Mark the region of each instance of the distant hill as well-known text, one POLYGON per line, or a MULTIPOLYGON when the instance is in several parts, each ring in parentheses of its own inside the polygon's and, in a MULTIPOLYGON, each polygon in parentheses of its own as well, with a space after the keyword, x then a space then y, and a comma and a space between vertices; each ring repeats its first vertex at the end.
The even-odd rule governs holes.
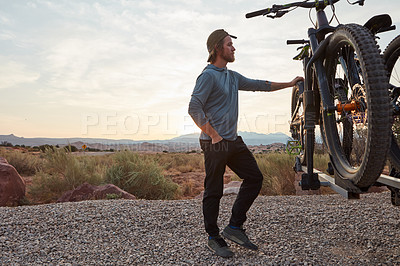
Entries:
POLYGON ((242 137, 246 144, 251 145, 267 145, 275 143, 282 143, 286 144, 288 140, 291 138, 287 135, 283 133, 279 132, 277 133, 263 134, 251 132, 238 132, 238 134, 242 137))
MULTIPOLYGON (((58 145, 62 146, 67 145, 73 145, 77 147, 81 147, 84 144, 90 147, 101 149, 105 149, 109 148, 118 149, 147 150, 161 151, 165 150, 170 151, 185 151, 199 148, 199 134, 190 134, 184 135, 167 140, 147 140, 137 141, 126 139, 121 139, 117 140, 96 138, 29 138, 19 137, 11 134, 9 135, 0 135, 0 142, 7 142, 13 145, 38 146, 43 145, 58 145)), ((263 134, 251 132, 238 132, 238 133, 248 145, 267 145, 275 143, 286 143, 289 138, 285 133, 279 133, 263 134)))
POLYGON ((0 142, 6 141, 14 145, 37 146, 48 144, 49 145, 66 145, 71 144, 77 142, 81 142, 89 144, 99 143, 104 144, 133 144, 138 143, 144 141, 136 141, 125 139, 119 140, 115 140, 95 138, 30 138, 18 137, 13 134, 8 135, 0 135, 0 142))
MULTIPOLYGON (((249 145, 267 145, 275 143, 282 143, 286 144, 288 139, 290 138, 289 136, 285 134, 280 132, 276 133, 264 134, 252 132, 244 132, 238 131, 238 135, 242 137, 245 143, 249 145)), ((177 142, 190 142, 188 143, 198 142, 199 136, 201 134, 186 134, 188 135, 184 135, 174 138, 168 141, 177 142)))

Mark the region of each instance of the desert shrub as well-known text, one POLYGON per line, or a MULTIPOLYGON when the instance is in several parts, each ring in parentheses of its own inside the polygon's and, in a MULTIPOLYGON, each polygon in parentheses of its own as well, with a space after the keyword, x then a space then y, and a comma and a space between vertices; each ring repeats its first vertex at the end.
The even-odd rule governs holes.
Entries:
POLYGON ((158 154, 152 155, 157 162, 166 170, 175 170, 182 173, 190 172, 198 170, 204 171, 204 160, 202 154, 193 153, 189 154, 179 153, 167 153, 169 154, 163 153, 165 154, 158 154))
POLYGON ((0 150, 0 157, 1 157, 5 158, 8 162, 10 164, 15 167, 15 168, 19 174, 26 176, 34 175, 38 170, 42 168, 43 164, 43 160, 40 156, 24 152, 23 150, 18 150, 10 149, 8 150, 4 148, 3 148, 1 149, 0 150))
POLYGON ((132 194, 139 198, 150 199, 174 199, 178 197, 180 193, 179 186, 163 174, 163 169, 153 157, 138 154, 133 152, 125 151, 114 154, 113 158, 114 162, 112 166, 107 169, 105 178, 106 182, 111 183, 132 194))
POLYGON ((1 141, 0 144, 0 146, 9 147, 13 147, 13 144, 9 142, 5 141, 1 141))
POLYGON ((188 196, 193 195, 194 191, 194 182, 191 180, 186 180, 181 186, 183 196, 188 196))
POLYGON ((32 152, 37 152, 41 151, 39 147, 37 146, 36 146, 29 148, 29 151, 32 152))
POLYGON ((54 202, 64 193, 62 192, 68 191, 64 187, 65 182, 60 176, 42 171, 39 171, 34 177, 31 185, 28 192, 30 197, 34 203, 49 203, 54 202))
POLYGON ((53 151, 57 150, 56 149, 56 147, 52 145, 46 144, 42 145, 41 145, 37 148, 39 148, 41 152, 45 152, 50 149, 53 151))
POLYGON ((315 154, 314 157, 314 168, 315 168, 323 172, 326 172, 327 167, 328 169, 328 164, 330 161, 329 156, 326 152, 325 154, 315 154))
MULTIPOLYGON (((263 184, 260 194, 263 195, 288 195, 295 194, 296 190, 294 185, 295 177, 295 173, 293 169, 295 161, 295 156, 290 155, 281 153, 270 153, 266 154, 259 154, 255 155, 256 160, 259 167, 264 177, 263 184)), ((329 159, 329 154, 314 154, 314 167, 322 171, 326 171, 328 165, 329 159)), ((235 175, 231 180, 242 180, 235 175)))
POLYGON ((29 190, 30 195, 37 203, 46 203, 53 202, 59 198, 66 191, 74 189, 85 182, 95 185, 101 184, 102 183, 105 170, 105 166, 99 162, 96 158, 89 156, 83 156, 79 157, 71 154, 61 147, 60 149, 46 149, 44 157, 45 162, 42 170, 39 171, 33 178, 32 184, 29 190))
MULTIPOLYGON (((265 154, 256 154, 255 157, 258 166, 260 170, 263 175, 263 183, 262 188, 260 192, 261 195, 288 195, 295 194, 294 179, 295 181, 295 173, 293 169, 294 161, 294 156, 289 155, 284 153, 269 153, 265 154)), ((237 181, 242 181, 237 175, 232 176, 232 180, 237 181)))
POLYGON ((72 145, 67 145, 69 146, 65 146, 64 149, 68 152, 77 152, 78 150, 78 148, 72 145))
POLYGON ((288 195, 295 194, 294 179, 295 181, 295 174, 293 170, 293 166, 295 161, 294 156, 282 153, 269 154, 257 155, 256 158, 257 163, 264 177, 263 184, 260 194, 265 195, 288 195))
MULTIPOLYGON (((263 175, 263 181, 262 188, 260 192, 261 195, 292 195, 296 192, 294 187, 295 173, 293 167, 295 160, 295 156, 289 155, 285 153, 268 153, 266 154, 256 154, 255 156, 258 166, 260 170, 263 175)), ((233 181, 241 180, 236 174, 232 178, 233 181)))
POLYGON ((180 165, 176 167, 176 170, 182 173, 184 173, 193 172, 194 170, 193 166, 189 164, 185 165, 180 165))

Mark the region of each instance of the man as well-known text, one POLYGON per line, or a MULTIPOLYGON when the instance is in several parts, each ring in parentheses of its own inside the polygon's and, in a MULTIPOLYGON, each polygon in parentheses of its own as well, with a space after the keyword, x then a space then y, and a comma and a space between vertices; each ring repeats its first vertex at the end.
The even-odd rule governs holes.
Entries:
POLYGON ((226 166, 233 170, 243 181, 233 207, 229 223, 221 233, 224 237, 242 246, 256 251, 258 247, 249 240, 242 226, 246 219, 246 214, 261 189, 263 177, 252 154, 244 143, 241 137, 237 135, 238 107, 238 90, 257 91, 274 91, 293 86, 304 78, 297 77, 290 82, 282 83, 249 79, 236 72, 227 69, 227 63, 235 62, 234 54, 235 50, 232 39, 237 37, 228 34, 225 30, 220 29, 211 33, 207 41, 207 47, 209 54, 208 62, 210 62, 197 79, 189 105, 189 113, 195 122, 202 130, 200 140, 201 147, 204 152, 206 177, 204 183, 205 189, 203 199, 203 210, 205 229, 209 236, 208 247, 218 255, 224 257, 230 257, 234 255, 220 234, 217 222, 220 200, 223 194, 223 177, 226 166))

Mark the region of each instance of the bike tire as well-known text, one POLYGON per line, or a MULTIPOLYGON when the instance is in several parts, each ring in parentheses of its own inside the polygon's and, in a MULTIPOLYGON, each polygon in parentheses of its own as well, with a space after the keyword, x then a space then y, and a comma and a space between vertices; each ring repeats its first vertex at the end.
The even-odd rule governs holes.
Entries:
MULTIPOLYGON (((398 66, 400 71, 400 63, 399 59, 400 55, 400 34, 390 42, 386 48, 383 54, 383 58, 385 65, 389 78, 389 82, 394 86, 400 87, 400 80, 397 71, 398 66), (399 65, 395 64, 398 63, 399 65)), ((391 144, 388 156, 390 162, 392 167, 394 167, 398 172, 400 169, 400 148, 399 144, 400 140, 400 132, 398 132, 400 127, 400 117, 394 116, 392 129, 391 144)))
MULTIPOLYGON (((389 88, 388 79, 380 53, 372 34, 362 26, 355 24, 342 25, 334 31, 327 47, 325 65, 330 90, 334 90, 337 67, 341 59, 347 62, 346 72, 348 87, 349 100, 357 100, 359 107, 347 115, 357 133, 353 137, 353 141, 358 145, 350 147, 355 154, 351 156, 352 160, 348 160, 338 130, 341 119, 337 112, 331 113, 323 112, 323 124, 332 164, 335 170, 335 174, 341 178, 351 180, 353 184, 362 189, 368 188, 378 179, 385 164, 390 142, 390 120, 389 88), (356 57, 360 62, 356 65, 356 57)), ((334 105, 332 96, 330 106, 334 105)))

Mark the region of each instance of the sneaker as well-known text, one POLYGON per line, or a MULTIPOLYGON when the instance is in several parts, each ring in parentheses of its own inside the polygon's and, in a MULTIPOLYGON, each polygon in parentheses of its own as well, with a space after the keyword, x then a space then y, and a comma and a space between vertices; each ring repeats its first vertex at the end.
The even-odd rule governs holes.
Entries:
POLYGON ((241 227, 237 228, 233 228, 228 225, 229 226, 226 226, 222 233, 223 236, 228 239, 246 248, 253 250, 257 250, 258 248, 257 246, 250 241, 245 233, 245 229, 241 227))
POLYGON ((230 249, 225 241, 221 236, 216 236, 218 237, 209 238, 207 247, 212 251, 215 252, 216 255, 226 258, 232 257, 234 254, 230 249))

